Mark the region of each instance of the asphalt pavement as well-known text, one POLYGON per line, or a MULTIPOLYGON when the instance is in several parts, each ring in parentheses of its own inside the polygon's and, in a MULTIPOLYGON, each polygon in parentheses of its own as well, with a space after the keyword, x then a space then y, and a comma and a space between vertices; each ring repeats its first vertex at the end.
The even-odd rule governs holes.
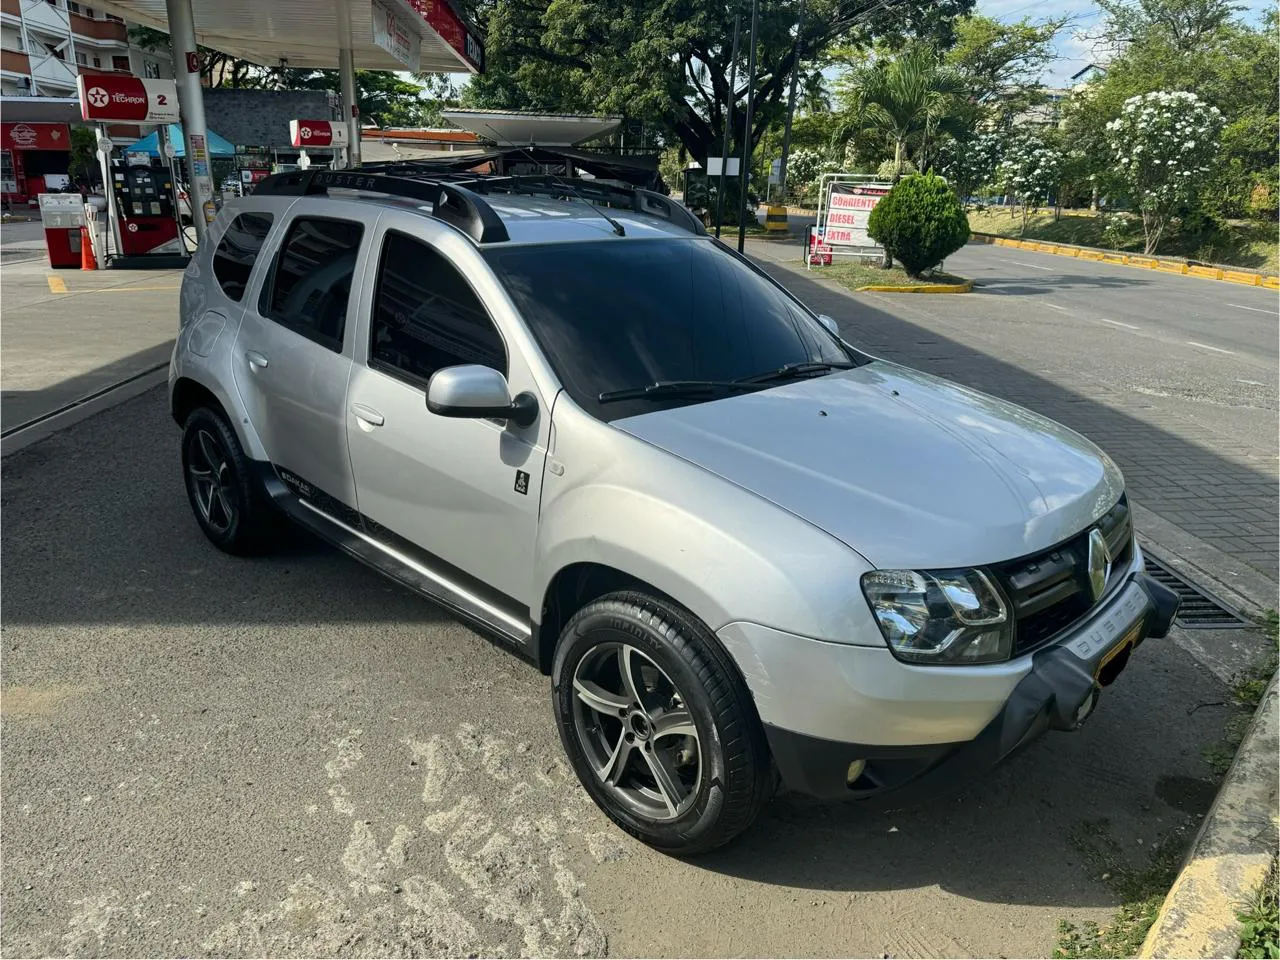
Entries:
POLYGON ((190 514, 180 476, 178 432, 157 389, 25 449, 3 461, 3 824, 3 950, 6 955, 141 956, 605 955, 1048 956, 1061 919, 1104 921, 1116 897, 1069 839, 1087 824, 1105 820, 1125 855, 1139 863, 1160 835, 1191 831, 1214 793, 1200 749, 1222 734, 1224 687, 1177 642, 1149 641, 1080 733, 1051 735, 960 796, 912 810, 878 812, 782 796, 732 848, 688 864, 656 854, 615 829, 587 800, 562 758, 552 719, 548 679, 426 602, 301 534, 264 559, 232 559, 207 545, 190 514))
MULTIPOLYGON (((1227 713, 1224 677, 1257 649, 1253 634, 1203 631, 1146 643, 1079 734, 1052 734, 962 794, 911 810, 877 811, 779 796, 756 827, 729 849, 687 864, 654 853, 615 829, 589 802, 564 762, 552 720, 548 679, 429 604, 299 532, 263 559, 232 559, 210 547, 192 520, 181 482, 177 428, 167 417, 163 390, 152 390, 6 457, 0 465, 4 622, 0 685, 0 814, 4 833, 0 949, 7 955, 140 956, 606 955, 1049 956, 1060 919, 1105 921, 1117 897, 1071 840, 1089 825, 1105 831, 1136 864, 1162 835, 1187 837, 1214 796, 1202 750, 1219 738, 1227 713)), ((1050 411, 1100 438, 1149 491, 1159 484, 1129 464, 1148 445, 1176 460, 1198 449, 1220 478, 1274 474, 1274 399, 1268 440, 1254 435, 1263 415, 1222 402, 1244 362, 1190 353, 1169 338, 1209 339, 1213 330, 1167 332, 1158 310, 1100 315, 1153 328, 1148 337, 1090 322, 1074 293, 1092 297, 1109 286, 1076 268, 1061 291, 1031 283, 981 247, 959 271, 989 269, 981 295, 885 298, 851 295, 776 263, 768 267, 870 348, 1050 411), (1150 397, 1129 387, 1181 383, 1194 372, 1205 378, 1188 396, 1150 397)), ((177 302, 174 290, 119 296, 161 316, 177 302)), ((93 312, 116 294, 66 298, 63 312, 93 312)), ((1237 340, 1203 340, 1251 361, 1266 354, 1237 340)), ((1274 397, 1274 372, 1254 378, 1274 397)))

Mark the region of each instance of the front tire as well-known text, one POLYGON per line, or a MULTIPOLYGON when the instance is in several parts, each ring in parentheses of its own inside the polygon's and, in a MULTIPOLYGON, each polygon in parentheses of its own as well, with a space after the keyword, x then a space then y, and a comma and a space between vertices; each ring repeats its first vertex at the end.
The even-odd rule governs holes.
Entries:
POLYGON ((182 459, 185 485, 192 510, 205 536, 221 550, 236 555, 259 553, 274 541, 278 528, 277 518, 264 493, 257 486, 235 433, 220 413, 207 407, 195 409, 188 417, 183 430, 182 459))
POLYGON ((620 592, 601 597, 573 615, 559 641, 553 667, 555 711, 562 743, 579 779, 598 806, 622 829, 657 849, 682 857, 703 853, 729 842, 753 823, 770 795, 773 779, 766 739, 749 693, 728 656, 704 625, 683 608, 640 592, 620 592))

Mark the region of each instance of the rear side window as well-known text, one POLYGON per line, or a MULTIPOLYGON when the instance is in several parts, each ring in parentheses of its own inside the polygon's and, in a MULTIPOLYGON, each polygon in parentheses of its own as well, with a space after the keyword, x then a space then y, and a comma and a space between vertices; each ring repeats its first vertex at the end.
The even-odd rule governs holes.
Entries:
POLYGON ((362 224, 344 220, 303 217, 291 224, 278 254, 271 283, 264 291, 264 316, 335 351, 342 349, 347 308, 353 274, 363 232, 362 224))
POLYGON ((506 354, 503 340, 469 283, 447 259, 430 247, 403 234, 388 232, 380 262, 371 329, 370 364, 424 383, 436 370, 449 366, 467 364, 485 365, 506 374, 506 354))
POLYGON ((254 264, 273 222, 273 215, 265 213, 244 213, 233 221, 216 248, 213 257, 213 272, 223 292, 231 299, 238 302, 242 299, 254 264))

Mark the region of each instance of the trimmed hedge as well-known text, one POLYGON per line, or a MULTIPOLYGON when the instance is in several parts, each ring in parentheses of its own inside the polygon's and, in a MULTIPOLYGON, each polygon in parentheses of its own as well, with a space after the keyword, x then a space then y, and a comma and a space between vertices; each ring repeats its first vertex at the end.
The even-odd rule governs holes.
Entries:
POLYGON ((899 261, 910 276, 917 277, 924 271, 941 263, 943 259, 963 246, 969 240, 970 230, 963 206, 950 187, 942 178, 932 174, 904 176, 873 209, 868 220, 868 235, 885 248, 891 256, 899 261))

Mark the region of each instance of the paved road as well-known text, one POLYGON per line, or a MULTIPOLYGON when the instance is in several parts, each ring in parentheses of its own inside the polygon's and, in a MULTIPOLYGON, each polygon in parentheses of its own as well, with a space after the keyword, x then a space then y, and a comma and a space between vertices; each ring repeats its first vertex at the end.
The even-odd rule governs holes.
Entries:
POLYGON ((948 259, 946 268, 977 280, 975 293, 959 296, 855 294, 802 268, 797 244, 755 243, 750 248, 806 301, 840 319, 847 337, 878 355, 906 362, 1022 403, 1072 426, 1102 445, 1121 464, 1136 500, 1192 535, 1277 581, 1277 346, 1280 334, 1276 291, 998 247, 971 244, 948 259))
MULTIPOLYGON (((180 274, 176 271, 107 270, 92 272, 76 270, 51 270, 43 259, 5 263, 3 270, 3 352, 0 356, 0 381, 4 382, 0 403, 0 426, 6 432, 148 369, 166 366, 176 331, 180 274)), ((10 226, 5 226, 0 243, 22 243, 8 240, 10 226)))
POLYGON ((7 223, 0 226, 0 262, 7 264, 20 261, 46 259, 47 255, 42 226, 37 218, 32 221, 7 223))

